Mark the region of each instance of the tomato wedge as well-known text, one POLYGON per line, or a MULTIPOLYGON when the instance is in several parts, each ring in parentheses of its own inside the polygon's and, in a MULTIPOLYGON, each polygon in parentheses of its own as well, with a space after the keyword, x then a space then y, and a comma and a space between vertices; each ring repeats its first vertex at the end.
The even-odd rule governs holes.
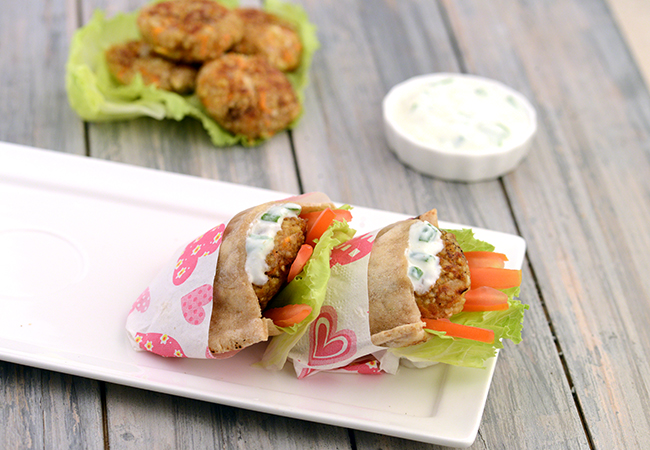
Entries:
MULTIPOLYGON (((348 222, 352 220, 352 215, 351 211, 342 209, 337 209, 325 208, 332 211, 335 215, 337 220, 344 220, 348 222)), ((319 211, 315 211, 307 213, 300 214, 300 217, 308 221, 311 221, 323 212, 324 210, 319 211)))
POLYGON ((303 304, 291 304, 283 307, 267 309, 263 312, 263 316, 272 320, 277 327, 289 327, 298 323, 305 319, 311 312, 312 310, 311 306, 303 304))
POLYGON ((494 343, 494 331, 487 329, 469 326, 455 323, 447 319, 426 319, 422 319, 425 323, 425 327, 432 330, 444 332, 449 336, 474 340, 487 343, 494 343))
POLYGON ((505 263, 508 259, 505 254, 487 251, 474 251, 470 252, 463 252, 466 258, 470 267, 483 267, 504 268, 505 263))
POLYGON ((307 221, 307 229, 305 243, 311 245, 315 245, 315 240, 321 237, 324 232, 329 228, 336 216, 334 212, 328 208, 320 212, 314 219, 308 218, 307 221))
POLYGON ((334 220, 350 222, 352 219, 352 214, 349 210, 327 208, 321 211, 318 211, 301 214, 300 217, 307 221, 306 243, 313 246, 315 240, 321 237, 323 233, 327 230, 334 220))
POLYGON ((465 303, 462 311, 468 312, 487 311, 504 310, 508 309, 508 295, 501 291, 487 286, 483 286, 478 288, 469 290, 465 294, 465 303))
POLYGON ((349 222, 352 220, 352 214, 350 210, 338 209, 334 209, 333 211, 336 215, 336 216, 335 220, 349 222))
POLYGON ((313 252, 313 247, 304 243, 299 250, 296 257, 293 262, 290 268, 288 275, 287 282, 291 282, 295 277, 297 275, 301 272, 311 256, 313 252))
POLYGON ((515 287, 520 285, 522 280, 522 275, 521 270, 487 267, 470 267, 471 289, 475 289, 484 286, 488 286, 497 289, 505 289, 515 287))

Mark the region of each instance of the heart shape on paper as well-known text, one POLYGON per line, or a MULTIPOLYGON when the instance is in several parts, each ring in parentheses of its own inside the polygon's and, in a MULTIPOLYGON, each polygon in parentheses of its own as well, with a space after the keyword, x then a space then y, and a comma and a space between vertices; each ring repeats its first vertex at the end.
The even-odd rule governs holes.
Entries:
POLYGON ((212 298, 213 288, 211 284, 206 284, 195 289, 189 293, 181 297, 181 309, 184 317, 187 322, 193 325, 198 325, 202 323, 206 316, 203 306, 211 302, 212 298))
POLYGON ((209 255, 213 253, 218 249, 221 242, 223 232, 225 229, 225 224, 220 224, 199 237, 187 245, 178 260, 174 270, 172 280, 173 284, 177 286, 183 283, 187 280, 194 270, 200 257, 209 255))
POLYGON ((336 310, 332 307, 327 305, 322 308, 319 317, 310 325, 310 341, 309 366, 319 366, 333 364, 347 359, 356 353, 356 334, 350 329, 337 330, 337 315, 336 310))
POLYGON ((334 267, 334 265, 339 264, 342 266, 346 265, 363 258, 371 252, 375 236, 374 234, 366 233, 366 234, 356 237, 339 245, 332 250, 330 260, 330 268, 334 267))
POLYGON ((135 310, 136 310, 142 313, 146 312, 150 305, 151 298, 149 286, 141 294, 132 306, 131 310, 129 314, 135 310))
POLYGON ((187 357, 183 351, 179 343, 173 338, 167 334, 155 333, 136 333, 135 340, 143 350, 157 354, 164 357, 187 357))

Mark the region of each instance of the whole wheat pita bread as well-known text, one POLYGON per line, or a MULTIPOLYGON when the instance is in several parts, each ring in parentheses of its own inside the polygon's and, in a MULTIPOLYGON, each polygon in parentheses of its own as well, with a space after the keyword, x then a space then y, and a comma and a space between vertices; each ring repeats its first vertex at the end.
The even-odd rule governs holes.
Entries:
POLYGON ((424 331, 424 325, 415 298, 413 286, 408 276, 408 263, 405 252, 408 245, 409 231, 412 224, 419 220, 425 220, 438 227, 437 211, 434 209, 416 218, 409 219, 392 224, 382 229, 375 238, 369 260, 368 275, 369 315, 371 338, 374 345, 388 347, 401 347, 417 344, 428 340, 430 335, 424 331))
POLYGON ((241 212, 231 219, 223 234, 214 282, 213 305, 209 334, 209 347, 214 354, 218 354, 241 349, 259 342, 266 341, 269 337, 280 333, 271 320, 263 317, 259 302, 245 269, 246 255, 246 240, 251 224, 274 204, 295 203, 301 205, 303 213, 321 210, 335 207, 324 194, 314 193, 259 205, 241 212))

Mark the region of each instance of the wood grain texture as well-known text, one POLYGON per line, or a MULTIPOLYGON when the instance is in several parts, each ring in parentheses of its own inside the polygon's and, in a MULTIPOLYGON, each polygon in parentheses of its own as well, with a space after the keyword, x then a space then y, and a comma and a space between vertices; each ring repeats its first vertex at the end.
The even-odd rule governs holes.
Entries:
POLYGON ((90 380, 4 362, 0 362, 0 423, 0 447, 7 450, 76 448, 99 449, 104 448, 102 417, 98 382, 90 380))
POLYGON ((65 67, 71 35, 76 28, 77 10, 73 1, 32 1, 28 9, 20 2, 3 2, 0 17, 0 100, 0 140, 14 143, 79 154, 85 154, 83 124, 68 105, 64 81, 65 67))
POLYGON ((650 304, 647 272, 649 243, 646 225, 650 219, 649 102, 643 82, 603 2, 582 1, 558 2, 511 2, 445 2, 469 69, 508 82, 532 97, 540 112, 540 130, 533 152, 519 170, 504 180, 521 233, 529 243, 529 256, 572 381, 592 444, 597 448, 642 448, 650 435, 650 423, 647 416, 649 383, 648 360, 650 304), (513 78, 507 68, 513 65, 511 55, 517 55, 518 70, 525 78, 513 78))

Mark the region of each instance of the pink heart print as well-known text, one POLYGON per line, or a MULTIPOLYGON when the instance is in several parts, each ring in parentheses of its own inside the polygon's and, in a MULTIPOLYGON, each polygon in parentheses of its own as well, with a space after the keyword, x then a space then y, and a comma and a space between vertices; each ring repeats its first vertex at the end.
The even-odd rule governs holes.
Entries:
POLYGON ((159 355, 165 357, 187 357, 184 353, 179 343, 173 338, 166 334, 156 333, 136 333, 135 340, 142 349, 159 355))
POLYGON ((198 325, 202 323, 206 315, 203 306, 211 302, 213 289, 212 285, 206 284, 195 289, 181 298, 181 307, 184 318, 189 323, 193 325, 198 325))
POLYGON ((147 287, 141 294, 134 303, 129 314, 133 311, 136 310, 142 313, 146 312, 150 305, 150 301, 151 299, 149 287, 147 287))
POLYGON ((327 305, 322 308, 319 317, 310 325, 310 341, 309 364, 311 366, 327 365, 343 361, 356 353, 356 334, 350 329, 337 330, 337 311, 332 307, 327 305))
POLYGON ((332 250, 330 260, 330 268, 337 264, 346 265, 363 258, 371 252, 374 239, 374 235, 367 233, 366 234, 356 237, 339 245, 332 250))
POLYGON ((172 280, 174 285, 178 286, 187 280, 194 270, 199 258, 213 253, 218 249, 221 242, 222 235, 225 228, 225 224, 220 224, 188 244, 179 258, 175 267, 172 280))

